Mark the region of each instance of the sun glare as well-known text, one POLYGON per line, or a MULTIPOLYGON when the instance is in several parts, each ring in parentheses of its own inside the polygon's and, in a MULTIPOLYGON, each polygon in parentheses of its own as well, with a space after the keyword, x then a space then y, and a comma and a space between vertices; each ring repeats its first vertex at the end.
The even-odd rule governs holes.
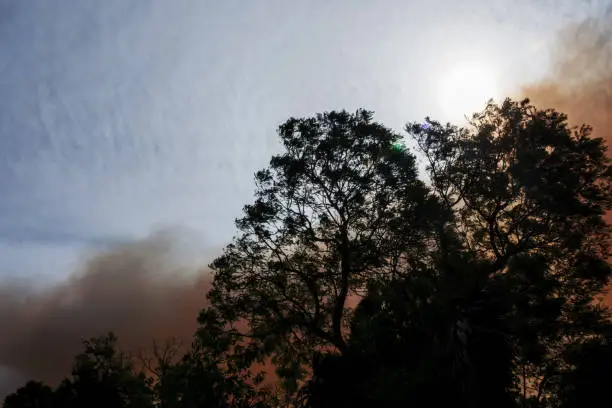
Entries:
POLYGON ((482 110, 490 98, 497 99, 498 85, 493 70, 483 64, 474 62, 470 63, 465 63, 449 68, 442 73, 438 85, 438 102, 442 111, 441 113, 447 116, 451 120, 461 119, 465 116, 471 117, 472 113, 482 110))

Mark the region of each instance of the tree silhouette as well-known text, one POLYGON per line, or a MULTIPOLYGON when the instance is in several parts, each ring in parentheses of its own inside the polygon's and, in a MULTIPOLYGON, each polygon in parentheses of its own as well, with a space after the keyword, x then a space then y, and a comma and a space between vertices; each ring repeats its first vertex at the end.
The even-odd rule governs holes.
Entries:
POLYGON ((209 297, 213 308, 227 323, 246 322, 249 329, 240 333, 249 345, 248 350, 254 358, 271 353, 282 377, 299 378, 304 374, 302 364, 311 362, 313 350, 331 348, 344 353, 349 320, 347 302, 350 296, 364 295, 368 282, 406 275, 411 270, 423 267, 435 251, 437 230, 443 227, 444 214, 438 201, 418 179, 414 155, 393 146, 401 137, 372 120, 372 112, 361 110, 354 114, 333 111, 308 118, 288 120, 278 131, 286 152, 271 159, 269 168, 256 172, 256 203, 244 207, 245 216, 235 222, 241 233, 212 264, 214 282, 209 297))
POLYGON ((610 378, 609 371, 612 360, 612 323, 609 321, 600 325, 589 338, 576 340, 564 345, 562 353, 562 364, 544 380, 536 400, 544 405, 565 408, 570 408, 586 406, 597 406, 607 399, 612 382, 610 378))
POLYGON ((568 347, 566 360, 571 368, 561 376, 561 381, 559 395, 563 408, 571 408, 587 406, 596 406, 609 397, 609 391, 612 385, 612 381, 609 370, 612 365, 612 332, 609 327, 604 337, 598 338, 568 347))
POLYGON ((311 406, 333 406, 342 395, 352 399, 350 403, 383 406, 415 403, 462 406, 512 406, 519 395, 522 406, 549 404, 543 394, 543 383, 569 364, 566 344, 590 339, 606 321, 606 311, 593 302, 609 279, 608 251, 611 230, 601 216, 612 207, 611 172, 602 139, 590 138, 590 127, 568 128, 565 115, 551 110, 538 110, 526 101, 519 102, 507 100, 500 106, 490 103, 482 113, 474 115, 470 128, 459 128, 427 119, 427 125, 412 123, 406 127, 428 162, 428 174, 435 193, 455 215, 451 226, 459 246, 440 248, 439 261, 430 273, 416 273, 386 286, 373 286, 357 310, 349 344, 350 353, 322 360, 309 387, 311 406))
POLYGON ((113 333, 84 341, 84 351, 76 356, 71 378, 64 381, 56 392, 61 401, 62 406, 67 407, 134 408, 146 408, 153 407, 153 397, 149 383, 144 374, 134 370, 132 359, 126 353, 119 350, 117 346, 117 338, 113 333))
POLYGON ((461 233, 465 246, 480 258, 490 261, 489 274, 504 280, 513 297, 515 320, 523 322, 516 337, 521 350, 516 363, 539 371, 546 371, 546 359, 557 354, 553 349, 563 343, 563 339, 587 335, 595 323, 605 318, 593 301, 605 286, 610 275, 610 267, 606 262, 610 245, 610 228, 601 216, 612 208, 612 172, 603 139, 590 137, 591 127, 568 128, 566 115, 550 109, 538 110, 526 100, 517 102, 507 99, 500 106, 490 103, 484 111, 473 116, 471 128, 461 129, 427 119, 428 127, 413 123, 406 126, 427 159, 430 180, 436 193, 456 215, 455 226, 461 233))
POLYGON ((248 383, 247 378, 237 376, 231 369, 227 369, 201 351, 192 350, 188 353, 177 363, 165 367, 160 371, 159 380, 156 385, 155 390, 159 398, 159 406, 163 408, 243 408, 259 406, 265 407, 265 395, 261 394, 248 383))
POLYGON ((83 341, 84 351, 76 355, 71 377, 64 380, 55 391, 39 382, 30 382, 13 394, 6 397, 3 408, 25 408, 42 407, 65 408, 97 407, 104 408, 153 408, 153 395, 150 383, 142 373, 135 371, 130 356, 118 349, 116 336, 110 332, 109 334, 83 341))
POLYGON ((347 352, 343 356, 329 355, 322 358, 315 367, 313 379, 304 387, 304 405, 315 408, 337 406, 342 403, 348 406, 375 406, 386 407, 418 405, 469 407, 515 406, 515 396, 510 392, 513 384, 511 331, 506 317, 511 306, 506 298, 498 292, 503 289, 497 282, 489 280, 482 265, 450 245, 443 245, 444 254, 433 269, 388 283, 372 285, 367 296, 361 301, 355 313, 347 352))
POLYGON ((54 408, 54 396, 52 388, 38 381, 30 381, 20 388, 14 393, 7 396, 4 401, 3 408, 54 408))
POLYGON ((231 346, 236 343, 232 332, 222 330, 223 321, 210 311, 199 318, 205 329, 199 331, 185 354, 177 361, 170 357, 174 353, 171 349, 169 354, 164 352, 157 353, 156 378, 154 389, 160 408, 265 408, 272 407, 276 400, 268 388, 259 386, 262 380, 262 374, 254 375, 247 364, 241 363, 240 359, 233 358, 231 346))

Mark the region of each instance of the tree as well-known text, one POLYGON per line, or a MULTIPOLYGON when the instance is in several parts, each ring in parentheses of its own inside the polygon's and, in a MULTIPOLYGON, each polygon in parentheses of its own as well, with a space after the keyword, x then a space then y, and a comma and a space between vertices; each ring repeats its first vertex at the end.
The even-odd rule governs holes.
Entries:
POLYGON ((565 116, 552 110, 538 110, 527 102, 506 101, 500 106, 490 103, 482 113, 474 115, 470 128, 459 128, 427 119, 426 126, 414 122, 406 127, 428 162, 428 174, 433 190, 454 216, 451 229, 452 246, 442 245, 432 272, 417 273, 392 283, 372 286, 356 311, 346 353, 342 356, 327 356, 315 367, 313 379, 305 389, 310 407, 331 407, 348 398, 352 406, 389 406, 422 403, 459 406, 512 406, 518 395, 523 406, 546 406, 556 399, 549 396, 550 386, 562 382, 555 390, 561 401, 585 402, 589 392, 603 366, 595 364, 597 357, 605 362, 606 348, 592 339, 601 337, 598 328, 606 326, 607 311, 593 302, 609 279, 608 251, 611 230, 601 216, 612 207, 611 168, 602 139, 590 138, 590 127, 568 128, 565 116))
POLYGON ((11 394, 6 397, 2 406, 4 408, 54 408, 54 396, 53 391, 49 386, 37 381, 29 381, 22 387, 18 389, 15 393, 11 394))
POLYGON ((605 319, 605 313, 593 301, 607 284, 611 271, 609 264, 610 227, 601 216, 612 208, 612 172, 603 139, 590 137, 591 127, 568 128, 566 116, 553 110, 538 110, 526 100, 517 102, 507 99, 500 106, 490 103, 483 112, 474 115, 468 128, 461 128, 427 119, 427 127, 414 122, 406 127, 426 159, 432 187, 437 195, 456 216, 456 227, 467 249, 479 259, 488 262, 488 276, 504 281, 513 306, 511 319, 518 324, 513 330, 517 346, 514 362, 523 396, 527 401, 528 385, 532 385, 534 393, 559 362, 559 350, 569 341, 588 336, 596 325, 605 319))
POLYGON ((372 285, 367 296, 361 301, 354 315, 347 353, 341 356, 326 355, 315 365, 313 377, 302 391, 304 405, 311 408, 321 408, 340 406, 368 406, 387 407, 421 405, 466 407, 515 407, 515 396, 511 391, 513 385, 511 332, 506 317, 510 306, 507 298, 499 293, 505 289, 494 280, 489 280, 481 265, 453 244, 442 244, 440 257, 431 271, 420 272, 392 282, 372 285))
POLYGON ((109 334, 83 341, 84 351, 78 354, 75 358, 71 377, 62 381, 55 391, 40 382, 31 381, 14 393, 6 397, 3 408, 79 408, 84 407, 99 408, 153 408, 153 393, 150 381, 145 377, 144 373, 135 371, 130 357, 117 348, 117 338, 110 332, 109 334))
POLYGON ((69 408, 85 407, 116 408, 153 408, 153 396, 149 382, 143 372, 135 372, 131 359, 128 355, 117 348, 117 338, 113 333, 88 340, 83 342, 85 350, 76 356, 71 378, 63 381, 56 391, 59 401, 57 406, 69 408))
POLYGON ((130 357, 118 350, 113 334, 85 342, 85 351, 77 356, 72 375, 50 396, 48 387, 33 381, 6 399, 4 407, 49 406, 64 408, 88 407, 233 408, 278 406, 278 401, 312 408, 374 406, 385 407, 420 405, 467 407, 574 407, 594 404, 610 386, 606 371, 612 361, 610 311, 595 301, 612 274, 608 253, 612 231, 602 216, 612 208, 612 170, 602 139, 590 138, 590 127, 568 128, 566 115, 508 99, 499 106, 491 103, 463 129, 428 119, 426 125, 413 123, 406 126, 428 163, 429 188, 417 178, 415 158, 399 142, 400 136, 372 120, 372 112, 330 112, 303 119, 291 119, 278 129, 286 151, 272 158, 269 168, 256 172, 256 203, 244 207, 245 216, 236 222, 240 233, 211 266, 214 277, 209 306, 198 315, 199 328, 187 353, 180 360, 174 347, 157 354, 153 381, 134 369, 130 357), (271 357, 283 385, 283 393, 273 396, 261 384, 264 372, 254 372, 252 363, 271 357))
POLYGON ((271 354, 281 377, 299 378, 304 374, 303 363, 310 364, 314 350, 331 349, 341 353, 345 351, 350 312, 347 301, 364 294, 368 283, 374 280, 389 280, 425 266, 436 247, 436 233, 443 228, 446 219, 439 202, 418 178, 414 156, 396 145, 401 137, 372 120, 372 112, 360 110, 353 114, 332 111, 310 118, 290 119, 278 129, 286 152, 271 159, 269 168, 256 172, 256 201, 244 207, 244 217, 236 221, 240 234, 211 265, 214 275, 213 287, 209 294, 211 309, 229 324, 244 322, 249 329, 233 332, 241 338, 237 347, 256 359, 271 354))
POLYGON ((222 373, 215 367, 206 366, 202 358, 195 354, 190 354, 185 355, 179 362, 164 368, 161 373, 156 389, 160 398, 160 407, 167 408, 196 408, 200 407, 223 408, 230 408, 230 395, 226 394, 223 386, 226 381, 222 373))
POLYGON ((612 362, 612 325, 608 325, 602 336, 598 336, 585 341, 569 345, 565 351, 565 356, 568 367, 559 377, 559 387, 557 392, 561 408, 574 408, 588 406, 596 406, 609 397, 609 391, 612 386, 612 379, 610 375, 610 369, 612 362))
POLYGON ((206 331, 200 331, 187 351, 177 362, 174 358, 177 350, 176 344, 169 343, 162 349, 156 347, 155 390, 160 408, 265 408, 273 406, 274 398, 265 387, 259 387, 262 376, 253 376, 248 367, 241 364, 230 356, 230 346, 234 343, 232 333, 221 331, 220 322, 212 313, 207 313, 204 318, 208 319, 205 323, 206 331))

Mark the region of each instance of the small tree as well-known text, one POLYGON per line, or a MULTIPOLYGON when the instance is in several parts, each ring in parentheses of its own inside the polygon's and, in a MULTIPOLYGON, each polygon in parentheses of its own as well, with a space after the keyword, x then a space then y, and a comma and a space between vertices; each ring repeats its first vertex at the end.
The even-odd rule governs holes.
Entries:
POLYGON ((273 408, 274 396, 265 388, 259 386, 262 379, 261 375, 253 375, 246 365, 240 363, 239 359, 232 359, 231 346, 235 344, 233 332, 222 331, 222 322, 210 312, 200 318, 206 331, 200 331, 185 354, 177 361, 173 361, 174 350, 170 345, 169 353, 162 351, 157 353, 155 390, 160 408, 198 408, 202 407, 219 408, 273 408))
POLYGON ((6 397, 2 406, 4 408, 55 408, 53 390, 48 386, 40 382, 34 381, 29 381, 15 392, 6 397))
POLYGON ((609 391, 612 386, 612 378, 609 372, 612 362, 612 324, 608 324, 599 335, 587 340, 568 345, 564 351, 567 366, 556 379, 558 387, 552 389, 557 392, 558 399, 562 408, 575 408, 587 406, 596 406, 609 397, 609 391))
POLYGON ((71 378, 64 381, 57 390, 58 406, 74 408, 80 407, 121 408, 153 408, 153 396, 150 384, 143 372, 135 372, 131 359, 128 355, 117 348, 117 339, 113 333, 84 341, 84 351, 76 356, 71 378))

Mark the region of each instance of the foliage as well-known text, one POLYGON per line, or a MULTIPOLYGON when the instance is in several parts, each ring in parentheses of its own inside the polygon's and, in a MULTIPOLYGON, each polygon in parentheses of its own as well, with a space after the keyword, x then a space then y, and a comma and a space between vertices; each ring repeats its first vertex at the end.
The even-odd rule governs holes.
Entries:
MULTIPOLYGON (((194 344, 177 362, 159 357, 156 363, 154 377, 146 377, 143 372, 134 370, 134 362, 130 356, 117 348, 117 338, 112 334, 83 341, 84 351, 76 356, 71 377, 64 380, 55 390, 39 382, 31 381, 14 393, 6 397, 3 408, 77 408, 85 407, 118 408, 244 408, 248 407, 265 408, 276 400, 263 389, 255 389, 256 379, 238 375, 231 369, 224 367, 215 350, 203 344, 194 344)), ((216 342, 217 353, 222 342, 216 342)))
MULTIPOLYGON (((214 282, 209 297, 213 309, 229 324, 245 322, 249 329, 240 333, 248 346, 239 348, 260 359, 271 354, 281 376, 299 380, 306 375, 302 365, 311 363, 313 351, 333 348, 341 353, 345 350, 350 311, 347 303, 350 297, 363 296, 368 282, 405 275, 409 270, 423 267, 436 248, 435 231, 443 227, 445 216, 438 201, 418 179, 414 156, 393 146, 401 137, 372 120, 372 112, 361 110, 352 115, 344 111, 323 113, 311 118, 290 119, 278 129, 286 152, 271 159, 269 168, 256 172, 256 203, 244 207, 245 216, 235 222, 241 233, 212 264, 214 282)), ((295 390, 296 382, 287 381, 287 385, 295 390)))
POLYGON ((135 371, 128 355, 117 348, 117 338, 112 334, 112 333, 82 342, 85 350, 76 356, 71 377, 64 380, 55 391, 39 382, 30 382, 13 394, 6 397, 3 407, 8 408, 43 407, 66 408, 94 407, 107 408, 153 408, 153 397, 149 382, 143 373, 135 371))
POLYGON ((269 395, 268 390, 262 387, 258 387, 261 381, 261 375, 251 375, 251 370, 230 354, 230 346, 234 344, 233 336, 219 327, 221 323, 212 310, 201 314, 198 321, 206 326, 206 331, 200 330, 187 353, 177 362, 173 364, 161 364, 155 389, 159 399, 160 406, 164 408, 195 408, 204 407, 217 408, 268 407, 274 400, 273 396, 269 395))
POLYGON ((347 352, 342 356, 327 355, 315 367, 313 378, 303 390, 305 405, 313 408, 339 406, 341 398, 348 398, 345 406, 375 406, 386 407, 418 405, 470 407, 513 406, 515 398, 511 391, 513 381, 511 328, 507 319, 510 303, 501 295, 498 282, 489 280, 483 269, 465 254, 457 253, 438 262, 436 270, 417 274, 389 283, 372 285, 367 296, 361 301, 355 313, 347 352))
MULTIPOLYGON (((357 311, 349 342, 350 353, 324 358, 306 390, 310 406, 333 406, 341 395, 352 399, 351 404, 385 406, 425 402, 435 405, 484 406, 510 406, 519 400, 523 406, 544 406, 555 402, 546 390, 553 375, 566 379, 555 392, 562 398, 565 391, 580 401, 586 400, 568 378, 584 371, 566 369, 572 364, 567 344, 588 342, 606 322, 608 312, 594 302, 609 279, 608 251, 611 231, 601 216, 611 208, 610 167, 602 140, 590 138, 590 127, 569 129, 564 115, 551 110, 538 110, 527 102, 506 101, 500 106, 490 103, 482 113, 474 115, 470 128, 459 128, 427 119, 427 125, 409 124, 407 128, 428 163, 428 174, 433 190, 455 217, 451 226, 459 246, 441 248, 439 263, 432 263, 432 273, 417 273, 387 286, 373 286, 357 311)), ((595 375, 596 369, 584 368, 590 375, 595 375)), ((605 355, 601 345, 595 349, 605 355)))
POLYGON ((61 384, 56 392, 60 400, 60 404, 65 407, 105 407, 146 408, 153 407, 153 401, 148 382, 143 373, 135 371, 131 359, 128 355, 117 348, 117 338, 111 333, 107 335, 84 341, 84 351, 76 356, 71 378, 66 380, 61 384))
POLYGON ((566 360, 572 368, 562 374, 559 395, 563 408, 570 408, 588 406, 595 406, 609 397, 609 392, 612 382, 609 370, 612 365, 612 334, 609 329, 606 337, 584 342, 569 348, 567 352, 566 360))
POLYGON ((28 381, 25 385, 12 394, 7 396, 4 401, 3 408, 54 408, 54 396, 52 388, 38 381, 28 381))

